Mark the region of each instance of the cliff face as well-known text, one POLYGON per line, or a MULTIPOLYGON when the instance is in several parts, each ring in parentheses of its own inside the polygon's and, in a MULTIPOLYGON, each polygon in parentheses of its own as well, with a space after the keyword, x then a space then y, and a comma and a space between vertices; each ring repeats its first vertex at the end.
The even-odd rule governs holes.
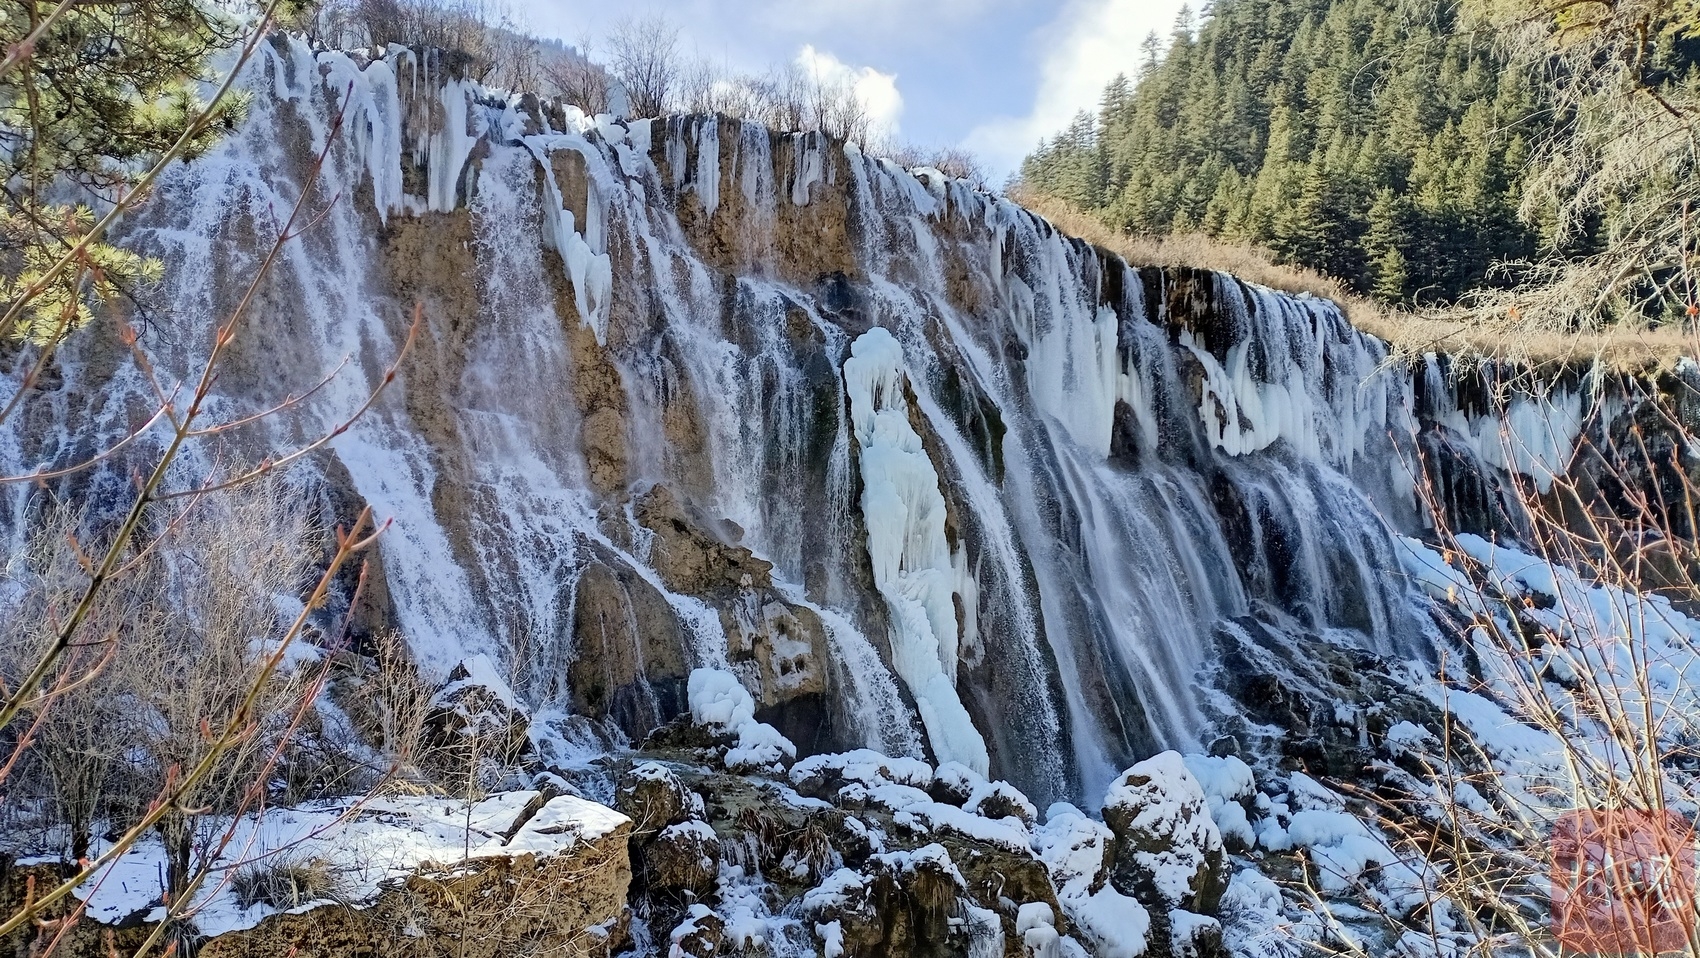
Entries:
MULTIPOLYGON (((768 721, 809 753, 863 747, 956 762, 1017 784, 1038 804, 1100 793, 1117 771, 1164 746, 1196 750, 1225 730, 1249 735, 1211 694, 1224 622, 1302 645, 1316 636, 1379 655, 1421 655, 1431 627, 1410 599, 1390 529, 1420 530, 1419 450, 1456 458, 1443 492, 1469 526, 1496 523, 1494 484, 1517 472, 1540 483, 1566 467, 1594 402, 1576 382, 1520 390, 1526 408, 1468 402, 1432 369, 1386 368, 1382 344, 1353 330, 1331 303, 1276 294, 1217 274, 1136 269, 1065 236, 1010 202, 825 141, 714 117, 601 123, 436 75, 405 50, 366 65, 280 38, 251 66, 252 117, 212 155, 173 170, 126 238, 165 259, 171 273, 142 339, 167 377, 190 371, 297 196, 320 218, 263 281, 259 308, 218 384, 221 411, 258 411, 304 391, 348 358, 328 385, 282 415, 191 449, 183 477, 330 432, 361 406, 401 347, 416 302, 425 325, 398 378, 372 410, 292 474, 303 493, 337 516, 366 504, 393 521, 356 621, 360 632, 399 631, 423 670, 442 673, 478 653, 499 662, 539 723, 578 743, 638 740, 685 709, 685 677, 698 666, 735 672, 768 721), (1504 424, 1528 442, 1508 455, 1497 439, 1504 424), (1517 408, 1561 410, 1538 423, 1517 408)), ((5 454, 21 465, 74 456, 64 424, 94 415, 118 434, 152 395, 128 354, 98 330, 65 350, 50 412, 9 430, 5 454)), ((33 507, 29 490, 11 490, 0 533, 20 542, 33 507)))

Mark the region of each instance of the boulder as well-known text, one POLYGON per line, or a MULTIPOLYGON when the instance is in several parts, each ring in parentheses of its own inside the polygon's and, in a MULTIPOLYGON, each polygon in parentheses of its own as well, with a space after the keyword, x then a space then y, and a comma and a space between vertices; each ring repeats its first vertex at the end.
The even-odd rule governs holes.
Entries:
POLYGON ((725 935, 723 920, 705 905, 695 904, 689 910, 684 920, 677 925, 669 935, 670 948, 667 954, 672 958, 711 958, 720 954, 725 935))
POLYGON ((985 777, 969 767, 958 762, 947 762, 939 766, 931 783, 927 789, 930 796, 937 802, 959 806, 965 806, 974 795, 976 789, 986 783, 985 777))
POLYGON ((1004 781, 978 783, 963 806, 966 811, 994 820, 1009 817, 1017 818, 1024 826, 1031 828, 1037 822, 1037 809, 1018 789, 1004 781))
POLYGON ((963 881, 944 846, 933 844, 914 850, 873 855, 859 872, 841 868, 803 896, 801 909, 825 944, 844 958, 882 958, 889 955, 935 958, 958 955, 964 949, 951 920, 961 917, 963 881))
MULTIPOLYGON (((300 816, 324 815, 329 819, 316 842, 348 848, 380 847, 389 857, 339 872, 344 882, 374 869, 380 880, 368 885, 347 884, 331 897, 297 910, 266 906, 271 915, 200 942, 195 952, 208 958, 331 958, 358 954, 374 958, 429 958, 442 953, 487 958, 534 952, 577 958, 604 958, 625 943, 627 898, 632 873, 627 851, 631 822, 599 805, 571 797, 516 793, 492 796, 462 810, 440 798, 384 799, 344 820, 337 811, 307 808, 293 813, 300 816), (356 834, 345 840, 335 829, 347 828, 356 834), (456 822, 475 823, 457 835, 456 822)), ((213 903, 206 915, 241 914, 233 903, 213 903)), ((211 892, 235 897, 236 889, 211 892)))
POLYGON ((684 682, 687 674, 685 644, 677 619, 663 594, 612 555, 589 563, 577 581, 573 614, 574 657, 566 678, 576 713, 612 720, 630 739, 639 740, 684 711, 684 682))
POLYGON ((701 805, 701 799, 688 789, 674 772, 659 763, 646 762, 636 766, 621 778, 615 794, 614 808, 633 820, 633 841, 647 841, 669 826, 691 820, 701 805))
POLYGON ((1224 945, 1222 926, 1216 919, 1177 909, 1171 911, 1167 917, 1168 943, 1166 952, 1176 958, 1229 958, 1229 953, 1224 945))
POLYGON ((632 503, 635 520, 654 534, 649 553, 649 563, 670 591, 696 596, 753 588, 763 589, 771 587, 771 564, 754 556, 749 550, 735 544, 743 531, 728 523, 713 524, 687 507, 670 487, 658 483, 632 503), (707 531, 715 525, 721 526, 718 536, 707 531))
POLYGON ((499 783, 482 779, 492 769, 498 777, 528 751, 530 714, 487 656, 477 655, 462 661, 451 671, 444 686, 433 696, 424 716, 424 738, 440 770, 459 776, 472 768, 489 788, 499 783))
POLYGON ((1222 839, 1210 813, 1205 793, 1178 753, 1169 750, 1131 767, 1112 784, 1104 801, 1103 818, 1113 834, 1113 880, 1118 889, 1163 912, 1176 907, 1204 914, 1213 914, 1225 886, 1227 861, 1222 839))
POLYGON ((801 697, 824 695, 828 690, 828 652, 824 627, 818 615, 810 609, 752 595, 749 602, 735 602, 722 618, 727 630, 730 658, 734 663, 748 661, 756 663, 759 679, 759 708, 769 708, 801 697))
POLYGON ((714 890, 721 857, 721 842, 707 822, 687 821, 666 827, 643 847, 641 854, 642 876, 651 891, 680 892, 700 897, 714 890))

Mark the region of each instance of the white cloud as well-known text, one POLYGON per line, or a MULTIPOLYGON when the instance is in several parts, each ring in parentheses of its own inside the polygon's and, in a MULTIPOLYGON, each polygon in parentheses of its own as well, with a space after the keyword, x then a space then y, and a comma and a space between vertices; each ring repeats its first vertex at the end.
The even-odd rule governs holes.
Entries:
POLYGON ((829 52, 818 50, 812 45, 804 45, 796 57, 796 63, 805 73, 828 85, 842 84, 851 89, 868 113, 876 130, 888 135, 898 134, 904 99, 897 87, 897 76, 893 73, 884 73, 867 66, 857 67, 845 63, 829 52))
POLYGON ((1165 35, 1185 0, 1070 0, 1059 15, 1033 38, 1041 50, 1039 84, 1030 111, 1024 116, 999 116, 977 126, 964 141, 996 172, 1014 172, 1039 139, 1057 133, 1079 110, 1094 110, 1104 87, 1118 73, 1137 70, 1140 44, 1153 29, 1165 35))

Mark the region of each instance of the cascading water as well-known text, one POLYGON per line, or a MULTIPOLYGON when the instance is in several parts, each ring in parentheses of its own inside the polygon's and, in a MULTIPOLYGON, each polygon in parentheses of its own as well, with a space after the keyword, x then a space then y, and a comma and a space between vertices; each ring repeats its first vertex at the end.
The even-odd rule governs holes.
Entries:
MULTIPOLYGON (((951 759, 1014 782, 1040 803, 1098 793, 1114 773, 1160 746, 1197 748, 1208 724, 1196 683, 1220 624, 1245 615, 1408 655, 1421 639, 1386 523, 1415 524, 1410 436, 1417 429, 1413 380, 1325 301, 1279 295, 1221 276, 1137 270, 1057 232, 1013 203, 825 141, 707 116, 623 123, 548 110, 438 74, 432 61, 398 49, 369 64, 279 38, 248 69, 256 99, 246 126, 206 157, 174 168, 124 238, 168 262, 167 302, 148 346, 164 376, 186 376, 327 144, 312 232, 288 245, 218 390, 222 414, 265 409, 350 358, 324 391, 237 436, 208 437, 189 451, 181 482, 332 430, 363 404, 400 348, 414 301, 425 302, 425 329, 397 384, 301 475, 329 512, 363 501, 393 524, 380 543, 386 620, 430 672, 482 653, 501 663, 530 703, 641 734, 679 711, 684 672, 706 664, 739 673, 771 716, 820 729, 821 744, 951 759)), ((65 349, 60 396, 100 396, 92 415, 114 437, 153 394, 129 357, 94 332, 65 349)), ((67 437, 88 398, 0 427, 0 468, 9 473, 75 457, 67 437)), ((1575 438, 1530 429, 1531 452, 1502 461, 1540 478, 1575 438)), ((11 486, 0 528, 15 553, 27 531, 32 492, 11 486)), ((1452 408, 1460 434, 1488 427, 1452 408)))

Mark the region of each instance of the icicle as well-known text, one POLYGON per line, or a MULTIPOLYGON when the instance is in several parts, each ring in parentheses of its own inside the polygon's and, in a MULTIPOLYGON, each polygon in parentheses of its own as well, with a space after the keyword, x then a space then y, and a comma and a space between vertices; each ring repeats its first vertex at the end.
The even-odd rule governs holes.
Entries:
POLYGON ((442 87, 439 98, 442 111, 439 125, 430 135, 428 166, 429 183, 427 197, 428 210, 446 213, 455 209, 461 174, 478 140, 478 131, 468 132, 469 102, 473 92, 469 83, 463 80, 452 80, 442 87))
POLYGON ((904 389, 906 370, 901 345, 885 329, 876 327, 857 339, 843 368, 864 484, 861 506, 868 533, 868 546, 876 587, 885 599, 892 620, 893 664, 915 698, 939 763, 957 761, 986 775, 990 764, 985 742, 974 726, 953 685, 958 638, 953 585, 956 575, 944 530, 945 507, 936 472, 911 424, 904 389))

